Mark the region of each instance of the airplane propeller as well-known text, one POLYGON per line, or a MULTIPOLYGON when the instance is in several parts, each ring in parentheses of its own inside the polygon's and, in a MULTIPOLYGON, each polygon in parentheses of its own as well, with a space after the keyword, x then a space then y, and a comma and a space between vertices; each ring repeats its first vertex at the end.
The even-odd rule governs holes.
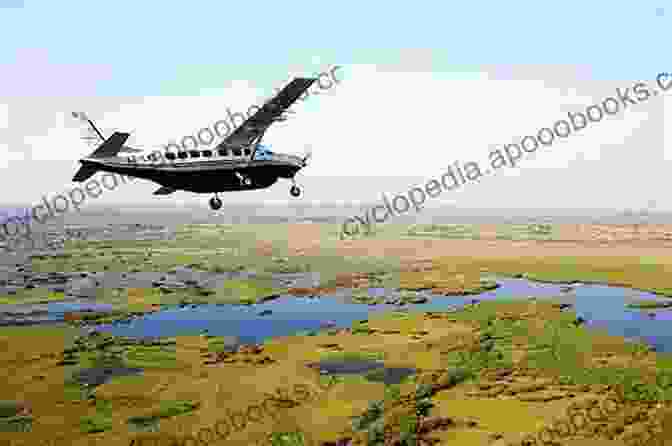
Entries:
POLYGON ((312 156, 312 145, 308 144, 306 146, 306 150, 304 156, 302 160, 302 162, 304 165, 304 167, 307 163, 307 160, 311 158, 312 156))

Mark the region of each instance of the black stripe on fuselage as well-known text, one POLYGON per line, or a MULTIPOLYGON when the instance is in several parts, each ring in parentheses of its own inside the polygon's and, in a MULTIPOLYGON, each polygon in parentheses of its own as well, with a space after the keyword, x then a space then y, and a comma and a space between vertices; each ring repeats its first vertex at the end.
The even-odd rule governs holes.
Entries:
POLYGON ((219 161, 201 161, 185 163, 135 163, 113 162, 98 162, 102 167, 123 168, 131 168, 141 170, 159 170, 172 171, 191 168, 198 169, 206 168, 210 167, 214 170, 219 170, 218 168, 225 170, 230 170, 236 168, 247 169, 256 167, 271 166, 297 168, 301 167, 294 163, 279 161, 255 161, 251 162, 229 161, 219 161))

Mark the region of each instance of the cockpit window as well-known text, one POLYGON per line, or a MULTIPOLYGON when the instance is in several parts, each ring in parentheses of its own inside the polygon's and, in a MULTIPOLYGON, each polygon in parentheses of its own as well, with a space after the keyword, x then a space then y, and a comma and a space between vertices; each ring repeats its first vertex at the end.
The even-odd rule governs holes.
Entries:
POLYGON ((260 161, 268 160, 272 160, 272 156, 274 154, 269 149, 264 146, 259 146, 256 151, 254 157, 255 160, 260 161))
POLYGON ((232 151, 234 156, 242 156, 242 152, 240 148, 233 148, 232 151))
POLYGON ((251 154, 251 150, 249 148, 245 148, 244 151, 244 155, 246 156, 250 156, 251 154))

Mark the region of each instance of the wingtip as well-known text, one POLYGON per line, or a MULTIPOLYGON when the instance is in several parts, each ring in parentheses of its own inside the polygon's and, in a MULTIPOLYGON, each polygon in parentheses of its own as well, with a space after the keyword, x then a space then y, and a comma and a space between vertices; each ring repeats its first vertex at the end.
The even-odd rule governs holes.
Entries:
POLYGON ((319 79, 316 77, 296 77, 295 76, 294 81, 305 82, 311 82, 311 83, 316 81, 319 79))

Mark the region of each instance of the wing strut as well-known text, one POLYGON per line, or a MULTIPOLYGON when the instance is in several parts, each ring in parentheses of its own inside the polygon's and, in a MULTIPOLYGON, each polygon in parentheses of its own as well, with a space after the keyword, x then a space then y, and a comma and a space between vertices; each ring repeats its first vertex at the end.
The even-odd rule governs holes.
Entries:
POLYGON ((254 140, 253 141, 254 148, 253 149, 250 157, 250 161, 253 161, 255 153, 256 153, 259 143, 260 145, 261 139, 262 139, 265 132, 263 132, 254 140))

